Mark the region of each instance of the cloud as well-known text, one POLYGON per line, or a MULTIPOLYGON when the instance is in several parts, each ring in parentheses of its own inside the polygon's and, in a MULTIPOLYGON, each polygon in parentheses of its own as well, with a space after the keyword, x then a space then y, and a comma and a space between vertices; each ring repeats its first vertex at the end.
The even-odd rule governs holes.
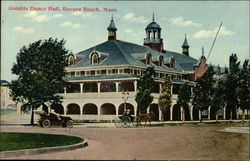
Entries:
POLYGON ((133 33, 133 30, 131 29, 125 29, 124 32, 127 33, 133 33))
MULTIPOLYGON (((218 27, 212 30, 201 30, 197 32, 195 34, 194 33, 192 37, 195 38, 207 38, 214 37, 216 34, 218 30, 218 27)), ((218 36, 230 36, 234 34, 234 32, 227 29, 226 27, 222 26, 219 32, 218 36)))
POLYGON ((82 26, 79 24, 74 24, 70 21, 66 21, 68 22, 65 22, 59 25, 62 27, 65 27, 78 28, 82 26))
POLYGON ((145 23, 149 21, 149 19, 148 19, 143 16, 135 16, 135 14, 133 13, 130 13, 126 14, 123 18, 123 19, 128 20, 134 22, 141 23, 145 23))
POLYGON ((173 18, 169 19, 169 22, 174 25, 179 26, 201 26, 201 24, 193 22, 192 20, 186 20, 185 22, 183 17, 175 17, 177 18, 173 18))
POLYGON ((89 12, 85 12, 75 11, 77 12, 72 12, 71 15, 76 16, 88 17, 89 16, 95 16, 91 13, 89 12))
POLYGON ((61 14, 56 14, 52 16, 54 17, 52 18, 58 18, 65 17, 61 14))
POLYGON ((29 34, 34 32, 34 29, 32 28, 25 28, 21 26, 17 26, 13 28, 13 30, 20 33, 29 34))
POLYGON ((29 11, 23 16, 30 19, 31 19, 31 21, 39 22, 39 23, 48 21, 52 19, 56 19, 58 18, 65 17, 61 14, 56 14, 51 16, 49 15, 39 15, 37 11, 29 11))

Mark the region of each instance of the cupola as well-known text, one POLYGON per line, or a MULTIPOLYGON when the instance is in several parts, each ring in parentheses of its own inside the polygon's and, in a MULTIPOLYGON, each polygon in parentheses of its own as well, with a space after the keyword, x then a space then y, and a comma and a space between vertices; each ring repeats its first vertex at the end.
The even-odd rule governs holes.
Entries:
POLYGON ((107 29, 108 31, 108 40, 110 40, 115 41, 116 39, 116 32, 117 28, 116 27, 113 19, 113 15, 112 14, 110 23, 107 29))
POLYGON ((189 49, 190 45, 189 47, 186 37, 186 33, 185 35, 185 39, 182 46, 182 53, 185 55, 189 56, 189 49))

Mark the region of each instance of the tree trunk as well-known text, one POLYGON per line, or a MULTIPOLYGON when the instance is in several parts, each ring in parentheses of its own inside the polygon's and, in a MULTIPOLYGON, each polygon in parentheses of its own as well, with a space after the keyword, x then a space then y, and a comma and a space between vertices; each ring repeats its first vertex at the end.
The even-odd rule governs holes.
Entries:
POLYGON ((164 117, 163 116, 164 112, 162 111, 161 119, 163 124, 164 127, 164 117))
POLYGON ((31 116, 31 120, 30 124, 33 125, 34 125, 34 107, 32 105, 32 109, 31 113, 32 111, 31 116))
POLYGON ((230 122, 232 119, 232 108, 230 111, 230 122))

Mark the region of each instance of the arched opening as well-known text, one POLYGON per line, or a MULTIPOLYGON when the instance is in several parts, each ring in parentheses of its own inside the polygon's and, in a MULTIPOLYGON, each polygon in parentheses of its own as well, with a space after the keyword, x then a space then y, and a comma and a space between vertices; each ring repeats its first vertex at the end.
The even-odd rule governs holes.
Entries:
POLYGON ((215 107, 211 107, 210 110, 210 120, 216 120, 216 111, 215 107))
MULTIPOLYGON (((133 115, 135 114, 134 107, 132 104, 128 103, 126 103, 126 108, 126 109, 130 109, 130 114, 133 115)), ((124 106, 125 104, 123 103, 119 106, 118 111, 118 115, 122 115, 124 112, 124 106)))
POLYGON ((74 57, 72 56, 70 56, 68 62, 68 64, 69 66, 74 65, 74 57))
POLYGON ((188 107, 183 107, 183 108, 185 112, 185 121, 190 121, 191 119, 189 107, 187 106, 188 107))
POLYGON ((236 109, 228 108, 227 106, 226 111, 226 119, 229 120, 232 113, 232 119, 236 119, 236 109))
POLYGON ((55 113, 62 114, 64 114, 64 109, 63 105, 56 103, 55 103, 51 105, 51 109, 54 109, 55 111, 55 113))
POLYGON ((159 57, 159 66, 163 66, 164 62, 163 56, 161 54, 159 57))
POLYGON ((199 120, 199 110, 198 109, 194 107, 193 110, 193 120, 199 120))
POLYGON ((79 105, 72 103, 73 104, 69 104, 67 107, 67 114, 71 115, 75 115, 80 114, 80 109, 79 105))
POLYGON ((85 104, 83 107, 83 114, 88 115, 94 115, 98 114, 98 109, 96 105, 91 103, 87 103, 89 104, 85 104))
POLYGON ((151 104, 149 108, 151 109, 149 111, 154 113, 154 116, 151 121, 159 121, 159 111, 158 104, 154 104, 156 103, 152 104, 151 104))
POLYGON ((163 117, 164 121, 170 121, 170 108, 167 108, 165 112, 163 112, 163 117))
POLYGON ((106 103, 102 105, 101 108, 100 114, 103 115, 116 115, 116 108, 113 104, 109 103, 106 103))
POLYGON ((147 53, 146 58, 146 64, 151 64, 152 61, 152 57, 151 53, 147 53))
POLYGON ((173 107, 173 121, 180 121, 181 119, 181 115, 180 106, 177 104, 176 103, 173 107))

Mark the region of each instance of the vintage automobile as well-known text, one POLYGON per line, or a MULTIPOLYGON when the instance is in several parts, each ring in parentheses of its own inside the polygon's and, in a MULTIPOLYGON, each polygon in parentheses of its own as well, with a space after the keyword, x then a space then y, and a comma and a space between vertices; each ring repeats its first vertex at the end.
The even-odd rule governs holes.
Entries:
POLYGON ((36 114, 40 115, 40 118, 38 122, 39 124, 39 126, 44 127, 50 127, 52 125, 59 125, 63 127, 65 127, 72 128, 73 126, 73 122, 72 118, 64 116, 59 115, 55 113, 51 112, 48 115, 45 111, 41 110, 43 111, 35 111, 36 114))

